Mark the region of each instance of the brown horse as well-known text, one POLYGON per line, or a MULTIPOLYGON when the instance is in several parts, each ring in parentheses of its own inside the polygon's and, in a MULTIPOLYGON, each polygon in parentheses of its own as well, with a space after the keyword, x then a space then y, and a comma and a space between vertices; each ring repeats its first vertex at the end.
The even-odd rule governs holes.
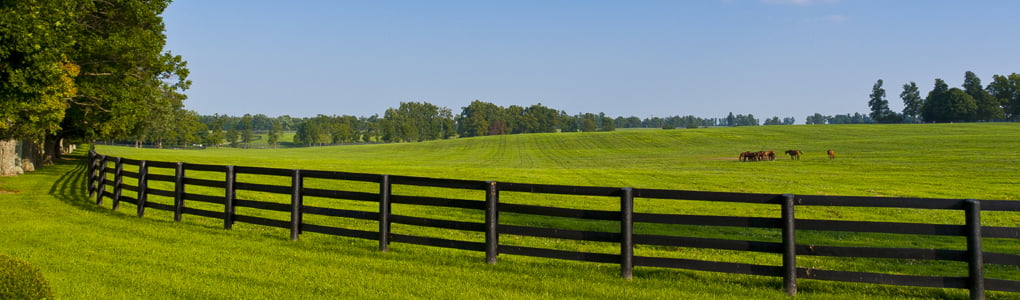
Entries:
POLYGON ((789 155, 790 155, 792 161, 793 160, 799 160, 802 153, 800 150, 788 150, 784 152, 789 155))
POLYGON ((743 162, 750 161, 754 159, 754 155, 753 153, 749 151, 745 151, 745 152, 740 153, 739 158, 741 162, 743 162))
POLYGON ((774 161, 776 157, 776 155, 774 151, 768 150, 770 151, 764 151, 764 157, 770 161, 774 161))
POLYGON ((827 154, 830 160, 832 160, 836 158, 835 152, 832 150, 827 150, 827 154))

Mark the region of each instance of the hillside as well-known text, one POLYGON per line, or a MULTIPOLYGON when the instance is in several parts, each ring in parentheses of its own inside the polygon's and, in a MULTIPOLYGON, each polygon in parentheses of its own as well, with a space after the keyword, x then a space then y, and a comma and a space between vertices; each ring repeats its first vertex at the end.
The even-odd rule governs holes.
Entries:
POLYGON ((635 130, 598 133, 567 133, 494 136, 415 143, 302 148, 245 150, 224 148, 195 151, 151 150, 98 146, 99 153, 141 159, 391 174, 536 183, 774 193, 824 194, 999 199, 1020 199, 1020 192, 1014 188, 1020 181, 1020 156, 1015 154, 1020 145, 1020 125, 1012 123, 986 123, 979 124, 828 125, 768 126, 671 130, 635 130), (775 162, 738 162, 737 157, 741 151, 775 150, 778 155, 775 162), (796 148, 805 152, 801 160, 793 161, 781 152, 796 148), (837 153, 837 159, 830 161, 824 153, 830 148, 837 153))

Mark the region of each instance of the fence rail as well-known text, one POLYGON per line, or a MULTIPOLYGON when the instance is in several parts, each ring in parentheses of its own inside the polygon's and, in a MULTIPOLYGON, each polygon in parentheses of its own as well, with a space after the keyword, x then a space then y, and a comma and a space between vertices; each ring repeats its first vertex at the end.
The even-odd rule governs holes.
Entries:
POLYGON ((759 194, 551 185, 443 179, 340 172, 146 161, 105 156, 89 151, 87 178, 88 193, 100 206, 105 199, 111 199, 113 209, 118 210, 121 201, 137 205, 137 216, 142 217, 147 208, 173 212, 175 222, 185 214, 223 220, 227 230, 236 222, 290 229, 292 240, 297 240, 303 231, 379 241, 379 251, 387 251, 391 242, 486 252, 486 263, 495 264, 499 254, 618 264, 623 278, 632 278, 634 266, 668 268, 781 277, 785 293, 796 295, 798 279, 806 279, 926 287, 968 289, 972 299, 983 299, 986 291, 1020 292, 1020 281, 984 277, 985 264, 1020 266, 1020 255, 983 251, 982 238, 1020 239, 1020 227, 993 227, 981 225, 981 211, 1020 212, 1020 201, 993 200, 901 198, 759 194), (924 276, 832 270, 797 267, 797 256, 846 257, 954 261, 967 263, 967 277, 924 276), (803 219, 796 219, 794 215, 797 206, 822 206, 951 210, 962 211, 966 224, 958 225, 803 219), (796 232, 806 230, 966 237, 965 250, 811 245, 797 244, 796 232), (636 199, 687 200, 777 205, 781 214, 776 217, 745 217, 634 212, 636 199), (779 254, 783 260, 780 266, 664 257, 639 256, 634 254, 635 245, 701 248, 779 254), (654 224, 779 229, 782 238, 771 242, 635 233, 634 223, 654 224), (619 210, 594 210, 499 202, 500 192, 618 198, 619 210), (618 222, 619 231, 610 232, 500 224, 500 215, 504 213, 618 222), (594 253, 499 243, 501 235, 615 243, 621 248, 618 253, 594 253), (482 213, 485 222, 456 221, 392 214, 392 204, 465 209, 482 213), (450 199, 419 195, 392 195, 392 185, 483 191, 485 196, 477 200, 450 199), (391 224, 484 233, 484 241, 470 241, 392 233, 391 224), (378 193, 304 187, 305 179, 332 180, 378 184, 378 193), (376 231, 308 223, 303 221, 305 215, 375 221, 379 225, 376 231), (379 203, 377 211, 363 211, 305 205, 304 197, 379 203), (290 204, 236 198, 239 190, 291 196, 290 204), (239 174, 278 176, 291 179, 289 185, 248 183, 236 181, 239 174), (238 214, 238 207, 290 214, 287 219, 238 214), (188 177, 186 171, 218 172, 223 174, 223 181, 188 177), (223 189, 223 195, 187 193, 187 186, 223 189), (173 199, 173 205, 148 201, 153 195, 173 199), (149 188, 150 183, 172 184, 173 190, 149 188), (175 175, 149 173, 153 167, 175 175), (200 208, 189 206, 193 201, 205 204, 200 208), (223 205, 221 210, 209 210, 210 205, 223 205), (134 197, 122 195, 125 190, 133 193, 134 197))

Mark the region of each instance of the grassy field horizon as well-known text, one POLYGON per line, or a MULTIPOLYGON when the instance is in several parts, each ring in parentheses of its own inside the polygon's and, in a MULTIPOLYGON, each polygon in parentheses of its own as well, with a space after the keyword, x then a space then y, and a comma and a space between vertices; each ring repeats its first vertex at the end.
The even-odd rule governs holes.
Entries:
MULTIPOLYGON (((0 205, 0 253, 25 260, 41 268, 59 298, 214 298, 218 299, 321 298, 486 298, 785 299, 779 278, 636 267, 634 280, 619 280, 619 266, 503 255, 495 266, 485 265, 483 253, 399 244, 384 254, 376 251, 377 242, 314 234, 304 234, 298 242, 287 241, 287 230, 240 225, 229 231, 209 219, 189 216, 182 222, 173 222, 165 212, 151 211, 143 218, 134 217, 133 207, 112 212, 108 200, 102 207, 84 196, 84 168, 80 152, 57 165, 14 178, 0 178, 0 205)), ((1020 200, 1017 184, 1020 167, 1020 126, 1012 123, 979 124, 811 125, 665 130, 639 130, 598 133, 566 133, 479 137, 418 143, 277 149, 156 150, 99 145, 98 153, 137 159, 228 165, 255 166, 532 183, 741 192, 1020 200), (773 150, 781 153, 788 148, 806 152, 798 162, 781 155, 774 162, 740 162, 735 159, 741 151, 773 150), (828 160, 823 151, 835 149, 838 159, 828 160)), ((798 297, 825 299, 966 299, 967 290, 921 288, 800 280, 798 297)), ((893 263, 853 260, 833 263, 805 257, 798 264, 828 268, 836 266, 890 273, 916 272, 957 276, 960 263, 937 261, 897 261, 893 263)), ((718 256, 736 261, 774 263, 776 256, 708 250, 677 253, 697 258, 718 256)), ((805 233, 799 240, 871 245, 882 241, 874 238, 805 233)), ((892 213, 888 215, 909 222, 959 223, 961 216, 892 213)), ((798 211, 798 218, 839 214, 849 218, 877 218, 877 210, 798 211)), ((986 250, 1017 254, 1020 249, 1013 240, 987 240, 986 250)), ((986 272, 995 278, 1020 279, 1020 268, 995 266, 986 272)), ((990 225, 1016 227, 1020 220, 1016 215, 987 215, 990 225)), ((918 247, 940 247, 956 240, 920 239, 908 241, 918 247)), ((991 292, 988 299, 1008 299, 1017 295, 991 292)), ((752 208, 735 213, 770 214, 752 208)), ((676 250, 642 247, 639 252, 676 250)), ((507 222, 543 222, 547 220, 512 220, 507 222)), ((772 232, 749 240, 772 238, 772 232)))
POLYGON ((412 143, 269 149, 212 148, 196 151, 146 149, 142 151, 133 148, 99 145, 96 150, 101 154, 139 159, 232 165, 304 169, 515 182, 739 192, 951 198, 1020 199, 1020 192, 1013 188, 1020 180, 1011 174, 1020 173, 1020 158, 1015 149, 1020 149, 1020 126, 1015 123, 972 123, 965 124, 827 125, 762 126, 664 130, 636 130, 588 133, 559 133, 493 136, 412 143), (742 163, 736 159, 741 151, 776 150, 777 161, 742 163), (801 161, 793 161, 782 152, 789 149, 804 151, 801 161), (825 150, 835 150, 838 158, 829 161, 825 150))

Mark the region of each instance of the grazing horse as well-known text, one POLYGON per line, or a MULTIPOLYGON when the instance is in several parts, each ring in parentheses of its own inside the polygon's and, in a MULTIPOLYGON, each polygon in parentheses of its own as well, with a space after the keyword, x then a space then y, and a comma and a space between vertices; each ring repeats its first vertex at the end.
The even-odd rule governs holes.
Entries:
POLYGON ((768 151, 764 151, 764 158, 766 158, 770 161, 774 161, 776 156, 775 152, 770 150, 768 151))
POLYGON ((789 155, 790 155, 792 161, 793 160, 799 160, 802 153, 800 150, 788 150, 784 152, 789 155))
POLYGON ((739 158, 741 162, 751 161, 754 157, 754 155, 753 153, 749 151, 745 151, 745 152, 740 153, 739 158))
POLYGON ((830 160, 832 160, 836 158, 835 152, 832 150, 827 150, 827 154, 830 160))

